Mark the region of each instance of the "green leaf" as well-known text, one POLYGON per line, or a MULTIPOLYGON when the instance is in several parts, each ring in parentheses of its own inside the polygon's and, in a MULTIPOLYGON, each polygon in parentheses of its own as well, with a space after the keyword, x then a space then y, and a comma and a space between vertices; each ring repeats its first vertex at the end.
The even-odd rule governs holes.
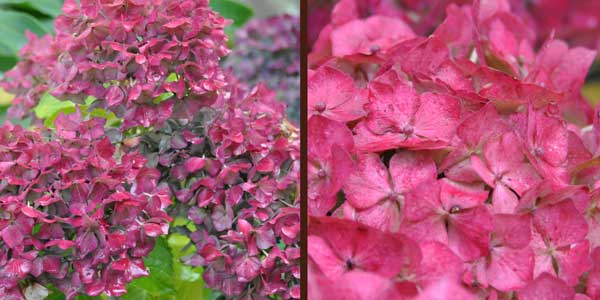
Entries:
POLYGON ((5 91, 4 89, 0 88, 0 106, 6 106, 11 104, 13 99, 14 99, 14 95, 5 91))
POLYGON ((6 117, 8 106, 3 106, 1 107, 0 108, 0 125, 4 124, 6 120, 6 117))
POLYGON ((75 112, 76 111, 74 102, 68 101, 64 101, 56 98, 50 94, 48 92, 42 96, 37 106, 33 108, 34 112, 39 119, 44 119, 44 125, 48 127, 52 127, 54 121, 58 115, 62 112, 66 113, 66 114, 75 112))
POLYGON ((27 41, 25 35, 25 31, 28 30, 40 36, 47 34, 48 32, 47 28, 39 21, 30 15, 20 12, 5 10, 0 10, 0 70, 7 70, 13 67, 16 62, 19 50, 27 41))
MULTIPOLYGON (((176 276, 175 285, 177 291, 176 298, 178 300, 212 299, 213 291, 205 287, 202 277, 203 268, 194 268, 181 263, 181 257, 187 255, 196 251, 194 247, 187 247, 190 242, 188 237, 178 234, 169 234, 168 242, 173 254, 173 264, 176 276)), ((184 225, 188 222, 184 219, 179 218, 175 220, 173 225, 184 225)))
POLYGON ((50 293, 46 300, 63 300, 66 298, 64 294, 61 292, 55 287, 51 285, 47 287, 49 288, 50 293))
POLYGON ((165 238, 163 237, 157 239, 155 248, 145 260, 145 264, 149 271, 150 276, 136 279, 127 286, 128 293, 121 299, 140 300, 175 300, 174 296, 176 291, 173 282, 174 278, 173 259, 170 248, 165 238))
MULTIPOLYGON (((127 286, 128 293, 118 299, 127 300, 205 300, 216 299, 219 293, 213 291, 205 287, 202 277, 203 268, 194 268, 182 264, 180 260, 182 256, 195 252, 195 247, 186 247, 190 241, 186 236, 176 234, 172 234, 167 238, 162 237, 156 240, 155 248, 145 260, 145 265, 149 270, 150 276, 136 279, 127 286)), ((65 300, 64 295, 53 287, 47 287, 51 293, 47 300, 65 300)), ((184 219, 176 219, 173 225, 184 225, 188 222, 184 219)), ((76 300, 91 299, 108 299, 104 296, 101 298, 88 298, 80 296, 76 300)))
POLYGON ((209 300, 214 298, 213 295, 218 294, 203 286, 203 282, 200 278, 198 281, 192 282, 187 281, 183 281, 177 286, 177 290, 176 299, 179 300, 209 300))
POLYGON ((166 80, 166 82, 174 82, 178 80, 179 78, 178 79, 178 74, 176 73, 170 73, 166 80))
POLYGON ((582 89, 582 94, 588 101, 592 106, 596 106, 600 101, 600 82, 598 81, 593 81, 585 84, 582 89))
POLYGON ((50 94, 48 93, 43 95, 38 104, 33 110, 37 117, 44 120, 44 125, 50 128, 54 128, 54 122, 60 113, 70 114, 75 112, 78 105, 84 115, 88 115, 92 117, 97 117, 106 119, 106 126, 112 126, 110 127, 118 126, 122 120, 117 118, 115 114, 100 108, 95 108, 89 112, 89 107, 96 99, 90 96, 85 100, 85 104, 79 105, 67 100, 61 100, 56 98, 50 94))
POLYGON ((244 4, 237 1, 231 0, 212 0, 210 3, 211 8, 216 11, 225 18, 233 20, 233 27, 240 27, 250 20, 254 13, 252 9, 248 6, 244 4))
POLYGON ((158 104, 169 99, 175 95, 174 93, 170 92, 166 92, 159 95, 159 96, 154 99, 153 100, 153 104, 158 104))
MULTIPOLYGON (((0 71, 6 71, 11 69, 17 64, 18 60, 17 56, 15 55, 8 55, 0 54, 0 71)), ((1 44, 1 40, 0 42, 0 52, 1 54, 3 50, 2 47, 5 47, 1 44)))
POLYGON ((93 117, 97 117, 101 118, 106 119, 106 126, 112 127, 116 127, 120 125, 122 123, 122 119, 118 118, 114 113, 100 108, 96 108, 91 111, 88 111, 89 115, 93 117))
POLYGON ((80 295, 75 297, 76 300, 102 300, 109 299, 109 297, 105 295, 99 296, 92 297, 94 296, 92 296, 80 295))
MULTIPOLYGON (((168 242, 173 254, 173 263, 176 276, 176 280, 175 284, 177 291, 177 299, 191 300, 194 299, 212 299, 215 292, 205 286, 202 277, 203 269, 199 267, 195 268, 185 265, 181 261, 182 257, 197 251, 193 245, 189 246, 191 241, 187 236, 175 233, 169 234, 168 242)), ((191 230, 195 230, 194 224, 187 219, 183 218, 176 218, 173 222, 172 226, 184 226, 191 230)))
POLYGON ((0 5, 12 5, 22 9, 35 11, 50 17, 55 17, 60 14, 61 14, 63 1, 59 0, 0 0, 0 5))
POLYGON ((40 21, 44 26, 49 33, 54 34, 55 32, 54 23, 55 19, 46 19, 44 20, 40 20, 40 21))
MULTIPOLYGON (((55 287, 51 285, 47 286, 47 287, 50 293, 48 297, 47 296, 45 300, 65 300, 66 298, 64 294, 55 287)), ((108 297, 106 296, 100 296, 96 297, 81 295, 75 297, 76 300, 99 300, 108 299, 108 297)))

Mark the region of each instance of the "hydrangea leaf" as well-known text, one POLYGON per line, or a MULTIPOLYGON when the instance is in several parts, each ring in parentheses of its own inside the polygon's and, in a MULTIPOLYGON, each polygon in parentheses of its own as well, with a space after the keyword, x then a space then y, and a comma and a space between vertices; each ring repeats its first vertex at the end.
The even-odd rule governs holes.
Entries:
POLYGON ((20 49, 27 41, 25 35, 26 29, 40 36, 49 33, 47 29, 41 22, 29 15, 24 13, 13 11, 4 10, 0 9, 0 35, 2 38, 0 41, 0 70, 5 71, 13 67, 17 60, 16 58, 20 49))
POLYGON ((60 113, 64 113, 66 115, 71 114, 76 112, 76 109, 74 104, 73 106, 65 107, 57 111, 47 118, 45 118, 44 122, 44 126, 51 128, 53 128, 55 119, 57 118, 60 113))
POLYGON ((6 119, 6 115, 8 107, 9 106, 3 106, 1 107, 0 108, 0 124, 4 124, 4 123, 6 119))
POLYGON ((5 91, 4 89, 0 88, 0 106, 10 105, 11 102, 14 97, 15 96, 5 91))
MULTIPOLYGON (((12 68, 18 61, 16 56, 12 54, 12 52, 12 50, 7 46, 0 42, 0 53, 11 53, 11 54, 0 54, 0 69, 1 71, 6 71, 12 68)), ((0 75, 0 77, 3 76, 3 72, 0 75)))
POLYGON ((585 84, 582 90, 583 97, 584 96, 590 103, 591 104, 595 106, 599 103, 600 95, 600 82, 592 82, 585 84))
MULTIPOLYGON (((190 241, 187 237, 177 234, 171 234, 168 239, 158 239, 155 248, 145 262, 150 271, 151 276, 137 279, 128 285, 128 292, 122 299, 158 300, 193 299, 210 299, 213 292, 209 289, 205 288, 202 279, 202 268, 194 268, 184 265, 180 261, 181 257, 195 251, 194 247, 186 247, 190 241)), ((185 220, 176 220, 175 224, 181 223, 185 220)))
POLYGON ((218 0, 216 1, 211 1, 210 5, 212 9, 218 12, 225 18, 233 20, 233 26, 237 27, 241 26, 251 19, 254 13, 252 9, 248 6, 244 4, 237 1, 231 0, 218 0))
POLYGON ((217 1, 211 1, 210 6, 222 16, 233 21, 233 23, 225 28, 224 31, 229 38, 229 46, 232 47, 235 39, 235 30, 243 25, 251 19, 255 12, 248 6, 242 3, 236 1, 230 0, 219 0, 217 1))
MULTIPOLYGON (((181 263, 181 257, 187 255, 196 251, 194 246, 186 247, 190 242, 190 239, 186 236, 174 233, 168 237, 168 243, 172 251, 173 257, 173 267, 176 275, 175 283, 175 287, 177 291, 177 299, 211 299, 211 295, 215 293, 211 289, 206 288, 202 279, 202 275, 203 269, 199 267, 195 268, 185 265, 181 263)), ((173 226, 185 226, 193 229, 194 225, 186 219, 178 218, 174 221, 173 226)))
MULTIPOLYGON (((49 294, 45 299, 46 300, 65 300, 66 298, 64 294, 53 286, 54 285, 50 285, 46 287, 48 288, 49 294)), ((76 296, 75 300, 101 300, 108 299, 108 297, 106 296, 99 296, 95 297, 79 295, 80 296, 76 296)))
MULTIPOLYGON (((41 99, 37 106, 33 110, 37 117, 44 120, 44 125, 48 127, 54 127, 53 125, 56 118, 60 113, 70 114, 76 112, 76 104, 67 100, 61 100, 47 93, 41 98, 41 99)), ((121 119, 117 118, 115 114, 106 110, 99 108, 95 108, 89 112, 87 109, 91 103, 95 101, 95 97, 88 97, 85 102, 85 105, 79 105, 84 114, 88 114, 92 117, 99 117, 107 120, 107 126, 117 126, 121 123, 121 119)))
POLYGON ((20 9, 41 13, 50 17, 55 17, 62 12, 61 8, 64 1, 56 0, 0 0, 0 5, 6 5, 15 6, 20 9))
POLYGON ((89 113, 91 117, 97 117, 102 118, 107 120, 107 126, 111 126, 114 127, 119 126, 122 121, 120 118, 116 117, 116 115, 112 112, 99 108, 92 109, 94 110, 87 112, 89 113))
POLYGON ((68 108, 74 108, 75 104, 73 102, 60 100, 48 93, 46 93, 41 99, 39 103, 33 110, 37 117, 41 119, 46 119, 51 117, 68 108))
POLYGON ((173 280, 175 274, 174 270, 171 250, 165 238, 159 238, 156 242, 154 250, 150 254, 144 261, 146 266, 149 270, 151 276, 139 278, 131 282, 127 287, 128 293, 122 297, 122 299, 139 300, 162 299, 166 300, 171 299, 177 299, 173 296, 176 292, 173 280))

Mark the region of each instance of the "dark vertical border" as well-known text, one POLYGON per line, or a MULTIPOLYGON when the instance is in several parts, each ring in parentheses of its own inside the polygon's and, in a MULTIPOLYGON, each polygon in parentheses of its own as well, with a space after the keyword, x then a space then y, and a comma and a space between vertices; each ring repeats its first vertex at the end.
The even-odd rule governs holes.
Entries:
POLYGON ((308 115, 307 104, 307 74, 308 68, 307 57, 308 53, 307 14, 307 0, 300 0, 300 10, 301 30, 300 49, 301 67, 300 71, 301 79, 300 89, 301 101, 300 111, 301 153, 300 188, 301 204, 301 257, 300 261, 301 277, 301 299, 308 299, 308 267, 307 269, 308 257, 307 239, 308 229, 307 188, 307 120, 308 115))

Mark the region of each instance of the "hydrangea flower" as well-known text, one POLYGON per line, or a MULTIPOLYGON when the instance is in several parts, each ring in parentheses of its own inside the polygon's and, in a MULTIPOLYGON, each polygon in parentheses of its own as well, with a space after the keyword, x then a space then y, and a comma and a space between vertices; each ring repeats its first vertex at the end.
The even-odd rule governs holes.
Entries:
MULTIPOLYGON (((597 27, 600 17, 598 3, 591 1, 545 0, 531 2, 516 0, 503 0, 501 1, 479 1, 483 4, 498 7, 510 8, 511 12, 520 17, 527 26, 535 31, 536 35, 535 43, 539 46, 544 43, 547 38, 553 35, 575 46, 581 46, 593 49, 600 49, 600 32, 597 27)), ((318 39, 319 33, 331 23, 335 23, 346 16, 354 14, 366 15, 375 14, 390 16, 400 18, 409 24, 414 31, 423 36, 432 33, 445 18, 451 18, 452 14, 447 10, 447 6, 452 3, 462 5, 476 3, 471 0, 455 0, 435 1, 413 0, 362 0, 314 1, 308 3, 309 12, 308 17, 309 46, 313 46, 318 39), (337 9, 344 7, 345 13, 341 14, 332 13, 336 3, 343 3, 337 9)), ((463 19, 459 22, 468 22, 468 19, 463 19)))
POLYGON ((366 96, 364 91, 355 86, 354 80, 347 74, 334 68, 324 67, 310 74, 310 81, 308 85, 308 113, 312 115, 317 114, 327 117, 329 119, 341 122, 347 122, 358 119, 365 115, 363 107, 366 102, 366 96))
POLYGON ((515 12, 523 17, 539 34, 540 40, 554 33, 557 37, 567 41, 570 45, 581 46, 594 49, 600 49, 600 32, 596 24, 600 21, 600 7, 597 2, 589 1, 568 1, 564 0, 556 1, 547 1, 547 0, 526 4, 520 1, 511 1, 515 12))
POLYGON ((20 119, 34 115, 29 111, 37 105, 43 95, 49 88, 49 78, 58 56, 58 50, 53 43, 53 37, 49 35, 39 38, 34 34, 30 32, 26 32, 28 41, 23 48, 19 51, 20 60, 13 69, 5 73, 4 80, 0 82, 0 87, 15 95, 8 110, 8 116, 16 119, 20 119))
MULTIPOLYGON (((208 286, 221 291, 230 299, 299 299, 299 234, 300 228, 298 178, 299 166, 298 130, 285 119, 285 105, 262 83, 250 90, 246 83, 221 69, 220 59, 229 53, 223 28, 228 23, 209 8, 208 0, 160 1, 132 0, 121 1, 65 0, 62 15, 56 19, 56 37, 30 38, 30 43, 22 52, 24 59, 1 84, 17 96, 11 112, 12 117, 33 116, 32 111, 45 93, 80 104, 85 101, 89 113, 98 108, 114 113, 123 122, 121 127, 104 131, 104 120, 80 118, 81 113, 58 116, 54 122, 55 131, 31 132, 9 125, 1 130, 0 179, 0 251, 0 290, 8 297, 19 299, 34 289, 38 295, 48 292, 44 286, 52 284, 72 299, 78 294, 120 296, 126 293, 125 285, 135 278, 148 275, 142 260, 152 250, 156 236, 168 233, 171 219, 166 213, 189 220, 189 227, 181 226, 170 231, 187 235, 197 252, 183 259, 186 264, 204 267, 204 280, 208 286)), ((269 44, 268 55, 277 56, 285 51, 286 57, 276 62, 269 58, 266 72, 284 69, 289 82, 277 87, 297 98, 299 65, 297 52, 298 26, 297 18, 286 16, 268 21, 283 25, 273 34, 292 31, 277 42, 269 44)), ((250 27, 247 35, 255 37, 254 29, 250 27)))
POLYGON ((327 0, 323 1, 319 0, 309 0, 307 3, 308 12, 307 13, 307 19, 308 17, 307 25, 308 47, 310 49, 318 37, 321 30, 329 23, 331 15, 331 11, 333 7, 337 1, 333 0, 327 0))
POLYGON ((112 145, 103 130, 104 122, 99 119, 82 120, 77 113, 67 116, 61 114, 56 121, 56 131, 41 134, 8 124, 0 128, 0 176, 2 180, 0 187, 0 253, 0 289, 6 299, 24 299, 24 289, 52 284, 71 299, 80 294, 95 296, 102 294, 117 297, 126 293, 125 285, 134 279, 149 274, 142 259, 152 251, 156 237, 168 234, 170 217, 164 211, 171 202, 168 191, 157 187, 159 171, 145 166, 146 159, 137 152, 124 153, 112 145))
POLYGON ((202 109, 191 122, 169 120, 160 131, 143 136, 135 146, 160 170, 161 185, 167 185, 176 199, 176 203, 170 210, 173 215, 189 219, 194 229, 180 227, 173 229, 188 236, 198 252, 183 258, 185 264, 204 267, 204 280, 209 287, 222 291, 230 299, 266 299, 270 297, 280 297, 284 299, 299 299, 299 239, 300 221, 297 185, 299 166, 298 132, 291 124, 283 122, 285 117, 284 105, 277 100, 274 93, 261 84, 242 98, 228 97, 220 99, 215 105, 202 109))
POLYGON ((242 82, 251 87, 261 82, 266 83, 268 87, 278 92, 278 98, 287 104, 287 111, 291 120, 299 121, 300 107, 300 96, 299 92, 300 86, 300 22, 299 17, 285 14, 272 16, 262 19, 253 19, 236 32, 235 46, 233 51, 224 62, 225 67, 232 68, 236 77, 242 82))
POLYGON ((412 299, 418 294, 418 290, 429 290, 446 281, 452 282, 458 278, 462 269, 460 259, 442 243, 430 242, 419 245, 407 236, 379 230, 357 222, 335 218, 321 217, 311 217, 308 238, 309 259, 308 264, 313 280, 322 282, 318 285, 309 285, 316 299, 344 299, 342 295, 351 299, 374 299, 374 297, 383 297, 387 299, 412 299), (397 255, 388 255, 393 252, 397 255))
MULTIPOLYGON (((228 54, 227 37, 222 29, 228 23, 208 6, 209 0, 195 1, 190 0, 182 1, 165 0, 157 1, 130 0, 124 1, 66 0, 63 7, 63 14, 57 17, 55 24, 56 37, 51 40, 45 37, 39 48, 25 51, 26 61, 18 65, 16 70, 8 74, 5 85, 20 96, 19 86, 27 88, 32 85, 45 89, 57 98, 81 103, 90 96, 95 98, 94 106, 111 111, 124 120, 123 125, 124 129, 136 126, 160 126, 171 116, 181 116, 215 100, 217 91, 226 84, 225 77, 219 65, 220 58, 228 54), (29 78, 38 74, 28 72, 28 61, 35 63, 42 60, 39 78, 29 78), (46 83, 39 86, 38 80, 46 83)), ((24 109, 31 109, 38 97, 37 93, 24 100, 17 100, 24 109)))
POLYGON ((397 6, 394 1, 364 1, 342 0, 332 9, 330 23, 323 28, 309 56, 308 176, 309 180, 309 293, 317 299, 447 299, 446 291, 461 299, 546 299, 592 299, 598 295, 597 257, 600 238, 598 206, 600 185, 598 112, 583 100, 580 90, 597 52, 581 47, 570 48, 566 42, 550 37, 538 49, 538 38, 509 1, 475 1, 472 5, 422 6, 431 8, 423 20, 413 18, 420 4, 397 6), (368 35, 371 19, 381 23, 377 33, 368 35), (438 26, 428 36, 418 36, 429 25, 438 26), (435 21, 438 12, 446 10, 447 18, 435 21), (397 14, 394 23, 381 21, 397 14), (406 244, 414 252, 401 251, 406 244), (344 26, 353 26, 353 30, 345 32, 344 26))

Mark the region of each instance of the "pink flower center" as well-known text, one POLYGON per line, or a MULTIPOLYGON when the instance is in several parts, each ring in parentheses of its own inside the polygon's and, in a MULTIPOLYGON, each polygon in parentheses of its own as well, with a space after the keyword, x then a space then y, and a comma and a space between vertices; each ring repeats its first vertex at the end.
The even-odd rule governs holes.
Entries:
POLYGON ((451 215, 452 214, 455 214, 459 212, 460 212, 461 208, 460 206, 456 205, 454 206, 452 206, 449 211, 451 215))
POLYGON ((413 134, 414 130, 413 126, 409 124, 406 125, 405 125, 400 129, 400 133, 401 133, 408 136, 413 134))
POLYGON ((560 111, 557 105, 555 104, 549 104, 548 107, 548 112, 551 114, 556 115, 560 113, 560 111))
POLYGON ((373 54, 377 53, 381 49, 379 45, 374 44, 374 45, 371 46, 369 50, 370 50, 371 54, 373 54))
POLYGON ((322 179, 326 177, 327 175, 326 171, 322 169, 321 169, 317 172, 317 176, 322 179))
POLYGON ((543 156, 544 154, 544 149, 540 147, 536 147, 534 150, 534 155, 540 157, 538 156, 543 156))
POLYGON ((348 270, 352 270, 356 267, 355 266, 353 262, 352 259, 348 259, 347 261, 346 259, 346 269, 348 270))
POLYGON ((315 106, 315 110, 320 113, 324 112, 326 108, 326 104, 325 103, 321 101, 322 102, 318 102, 315 106))
POLYGON ((402 194, 394 192, 390 192, 388 196, 388 199, 394 201, 402 201, 404 199, 402 194))
POLYGON ((501 174, 495 174, 494 179, 496 181, 501 181, 503 177, 503 175, 501 174))

